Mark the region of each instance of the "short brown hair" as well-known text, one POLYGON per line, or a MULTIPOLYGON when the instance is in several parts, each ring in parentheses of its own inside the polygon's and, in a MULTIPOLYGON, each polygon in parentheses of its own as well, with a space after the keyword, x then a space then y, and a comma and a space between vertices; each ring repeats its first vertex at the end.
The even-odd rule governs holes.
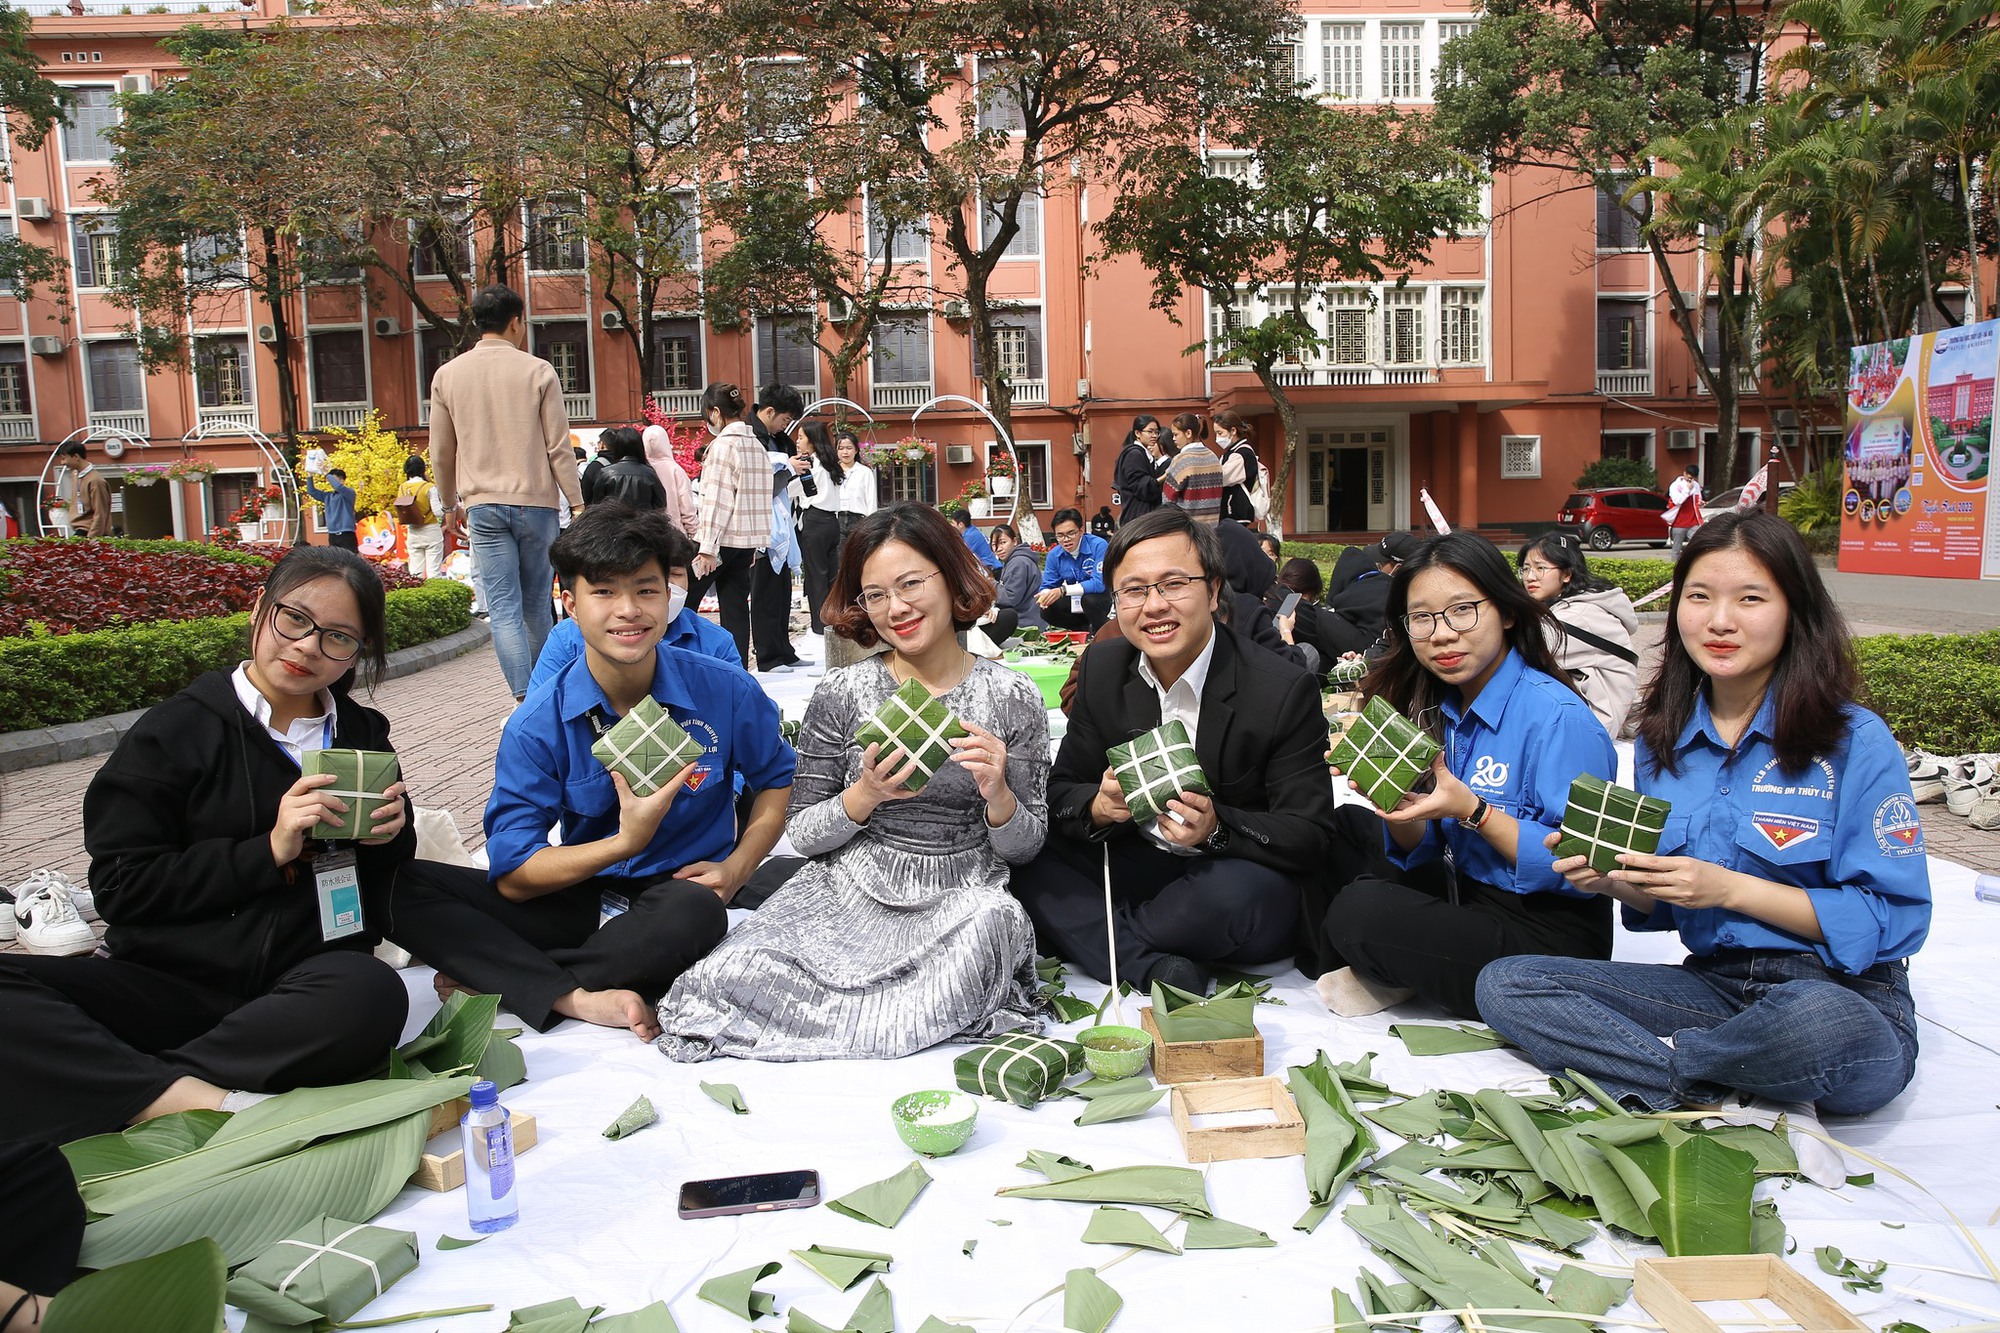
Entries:
POLYGON ((822 621, 836 633, 864 648, 872 648, 881 640, 867 612, 860 605, 862 566, 879 548, 891 541, 901 541, 938 566, 950 586, 953 626, 960 631, 971 628, 994 603, 995 587, 958 533, 933 507, 906 501, 868 514, 855 524, 842 546, 836 577, 821 610, 822 621))

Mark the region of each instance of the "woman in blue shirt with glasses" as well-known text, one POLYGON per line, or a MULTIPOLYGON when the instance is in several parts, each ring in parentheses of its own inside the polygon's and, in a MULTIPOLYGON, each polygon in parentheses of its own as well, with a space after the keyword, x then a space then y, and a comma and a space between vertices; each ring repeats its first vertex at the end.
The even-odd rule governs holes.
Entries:
POLYGON ((1921 828, 1902 753, 1883 720, 1853 702, 1858 680, 1846 627, 1797 533, 1774 516, 1752 512, 1712 520, 1691 539, 1678 566, 1662 663, 1640 706, 1635 754, 1638 788, 1673 805, 1656 855, 1621 854, 1619 870, 1600 876, 1578 857, 1554 863, 1576 888, 1620 901, 1630 930, 1678 930, 1691 956, 1672 966, 1516 956, 1488 966, 1477 986, 1481 1014, 1546 1069, 1584 1071, 1620 1100, 1650 1109, 1717 1104, 1733 1090, 1840 1114, 1865 1114, 1893 1100, 1913 1076, 1917 1042, 1906 961, 1927 936, 1931 901, 1921 828))
POLYGON ((1425 790, 1414 792, 1377 819, 1353 805, 1342 807, 1340 832, 1349 847, 1385 846, 1388 860, 1349 865, 1320 926, 1320 952, 1309 960, 1328 1006, 1344 1016, 1371 1013, 1414 996, 1463 1017, 1475 1015, 1474 988, 1480 969, 1494 959, 1523 952, 1609 958, 1612 930, 1610 906, 1569 885, 1554 869, 1544 838, 1559 826, 1572 780, 1580 774, 1616 776, 1612 739, 1558 666, 1548 646, 1547 610, 1526 593, 1498 549, 1478 534, 1457 532, 1430 540, 1400 565, 1389 587, 1384 624, 1391 646, 1362 683, 1363 694, 1380 697, 1429 733, 1443 747, 1425 790))

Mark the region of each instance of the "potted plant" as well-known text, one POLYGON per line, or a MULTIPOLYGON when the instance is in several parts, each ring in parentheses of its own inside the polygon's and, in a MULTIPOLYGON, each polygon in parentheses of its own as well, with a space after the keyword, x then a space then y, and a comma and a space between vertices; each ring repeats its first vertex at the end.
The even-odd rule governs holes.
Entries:
POLYGON ((988 484, 993 497, 1003 499, 1011 498, 1014 494, 1015 480, 1015 463, 1011 453, 997 450, 989 455, 987 467, 988 484))
POLYGON ((143 488, 150 487, 169 476, 170 465, 152 464, 137 464, 126 469, 123 478, 124 485, 143 488))
MULTIPOLYGON (((254 489, 246 493, 241 503, 226 521, 234 526, 243 542, 255 542, 261 537, 263 524, 267 517, 267 506, 275 501, 282 504, 282 491, 276 487, 254 489)), ((282 521, 283 514, 281 509, 279 517, 282 521)))
POLYGON ((991 514, 991 504, 984 486, 978 481, 965 483, 955 498, 940 509, 948 513, 954 509, 964 511, 974 520, 989 518, 991 514))
POLYGON ((214 476, 218 470, 217 465, 207 459, 190 457, 178 460, 166 466, 163 474, 167 479, 179 482, 203 482, 214 476))

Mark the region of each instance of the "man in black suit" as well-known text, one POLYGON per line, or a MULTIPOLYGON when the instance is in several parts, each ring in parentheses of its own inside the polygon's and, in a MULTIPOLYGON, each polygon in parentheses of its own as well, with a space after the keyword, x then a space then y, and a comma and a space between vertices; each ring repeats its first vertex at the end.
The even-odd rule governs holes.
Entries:
POLYGON ((1171 505, 1121 525, 1105 556, 1104 569, 1121 637, 1103 637, 1083 654, 1069 725, 1048 782, 1050 829, 1041 855, 1012 873, 1013 890, 1033 919, 1044 950, 1072 961, 1100 980, 1109 980, 1103 881, 1105 855, 1109 853, 1120 976, 1142 987, 1155 978, 1192 991, 1206 991, 1212 964, 1262 963, 1292 955, 1300 916, 1300 881, 1325 870, 1336 809, 1324 756, 1329 738, 1314 677, 1215 620, 1219 598, 1227 592, 1225 562, 1215 530, 1171 505), (1158 821, 1135 823, 1108 765, 1107 750, 1160 725, 1168 717, 1185 724, 1214 797, 1184 792, 1158 821))

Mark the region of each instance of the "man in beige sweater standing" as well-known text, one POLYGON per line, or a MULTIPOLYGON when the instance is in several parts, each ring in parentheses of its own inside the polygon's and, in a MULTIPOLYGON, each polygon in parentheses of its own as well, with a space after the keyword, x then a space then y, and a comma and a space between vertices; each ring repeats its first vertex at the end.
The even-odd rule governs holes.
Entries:
POLYGON ((470 314, 481 335, 479 343, 437 369, 431 387, 430 452, 439 491, 451 508, 451 522, 466 532, 491 625, 496 655, 517 702, 526 696, 531 670, 553 625, 553 573, 548 550, 558 534, 559 500, 566 498, 574 513, 584 509, 560 383, 551 364, 522 350, 525 330, 523 298, 502 284, 475 293, 470 314))

